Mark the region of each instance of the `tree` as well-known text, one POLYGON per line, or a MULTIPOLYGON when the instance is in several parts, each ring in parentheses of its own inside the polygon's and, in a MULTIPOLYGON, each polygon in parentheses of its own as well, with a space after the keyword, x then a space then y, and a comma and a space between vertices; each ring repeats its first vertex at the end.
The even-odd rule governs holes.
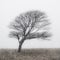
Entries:
POLYGON ((50 22, 49 22, 45 13, 40 11, 28 11, 28 12, 20 14, 20 15, 16 17, 14 21, 12 22, 11 23, 9 26, 12 30, 13 29, 10 33, 9 36, 12 37, 17 38, 17 39, 19 43, 18 53, 19 52, 21 51, 22 44, 23 44, 25 40, 28 40, 36 38, 40 38, 45 40, 46 39, 50 37, 52 35, 49 33, 48 32, 45 28, 48 28, 48 25, 50 25, 50 22), (42 32, 39 31, 43 30, 42 31, 42 32), (13 32, 13 30, 14 30, 14 31, 13 32))

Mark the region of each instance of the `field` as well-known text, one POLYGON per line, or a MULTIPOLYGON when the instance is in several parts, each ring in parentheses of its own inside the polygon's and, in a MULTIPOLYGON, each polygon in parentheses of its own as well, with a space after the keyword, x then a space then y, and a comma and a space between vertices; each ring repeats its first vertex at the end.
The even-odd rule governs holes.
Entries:
POLYGON ((60 49, 28 49, 22 50, 19 54, 16 49, 0 49, 0 60, 60 60, 60 49))

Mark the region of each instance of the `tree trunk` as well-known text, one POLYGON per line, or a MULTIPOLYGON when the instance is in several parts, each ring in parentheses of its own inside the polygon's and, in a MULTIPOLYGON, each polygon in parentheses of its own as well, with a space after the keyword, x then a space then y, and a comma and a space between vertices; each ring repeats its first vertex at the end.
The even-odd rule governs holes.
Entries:
POLYGON ((21 52, 21 46, 22 46, 19 42, 18 52, 21 52))
POLYGON ((18 52, 21 52, 21 48, 23 43, 25 40, 25 38, 23 38, 19 43, 18 52))

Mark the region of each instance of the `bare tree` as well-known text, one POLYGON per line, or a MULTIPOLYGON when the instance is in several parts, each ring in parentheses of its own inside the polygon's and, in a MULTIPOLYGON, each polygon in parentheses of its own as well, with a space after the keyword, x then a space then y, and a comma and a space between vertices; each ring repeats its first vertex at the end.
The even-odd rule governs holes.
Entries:
POLYGON ((9 35, 11 37, 17 38, 19 43, 18 53, 19 52, 21 51, 21 47, 24 42, 24 41, 28 39, 29 40, 30 39, 39 38, 46 39, 50 37, 51 36, 50 32, 49 34, 47 30, 44 30, 44 28, 48 28, 48 26, 50 23, 47 18, 46 14, 44 12, 38 11, 31 11, 21 14, 15 18, 15 21, 11 22, 10 26, 9 27, 15 31, 11 31, 9 35), (43 30, 42 31, 42 32, 39 31, 43 30))

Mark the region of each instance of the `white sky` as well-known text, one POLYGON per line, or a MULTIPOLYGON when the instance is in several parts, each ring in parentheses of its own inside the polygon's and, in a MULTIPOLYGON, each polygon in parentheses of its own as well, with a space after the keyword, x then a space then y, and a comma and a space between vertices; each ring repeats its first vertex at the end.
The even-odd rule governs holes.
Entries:
POLYGON ((15 17, 19 15, 20 13, 32 10, 40 10, 46 12, 46 13, 48 16, 52 24, 51 25, 51 29, 52 27, 51 31, 53 34, 53 35, 50 41, 35 40, 31 40, 25 41, 22 47, 25 48, 60 48, 60 0, 0 0, 0 48, 18 48, 18 41, 17 40, 13 38, 9 38, 8 36, 10 28, 9 30, 8 25, 9 25, 11 21, 13 21, 15 17))

